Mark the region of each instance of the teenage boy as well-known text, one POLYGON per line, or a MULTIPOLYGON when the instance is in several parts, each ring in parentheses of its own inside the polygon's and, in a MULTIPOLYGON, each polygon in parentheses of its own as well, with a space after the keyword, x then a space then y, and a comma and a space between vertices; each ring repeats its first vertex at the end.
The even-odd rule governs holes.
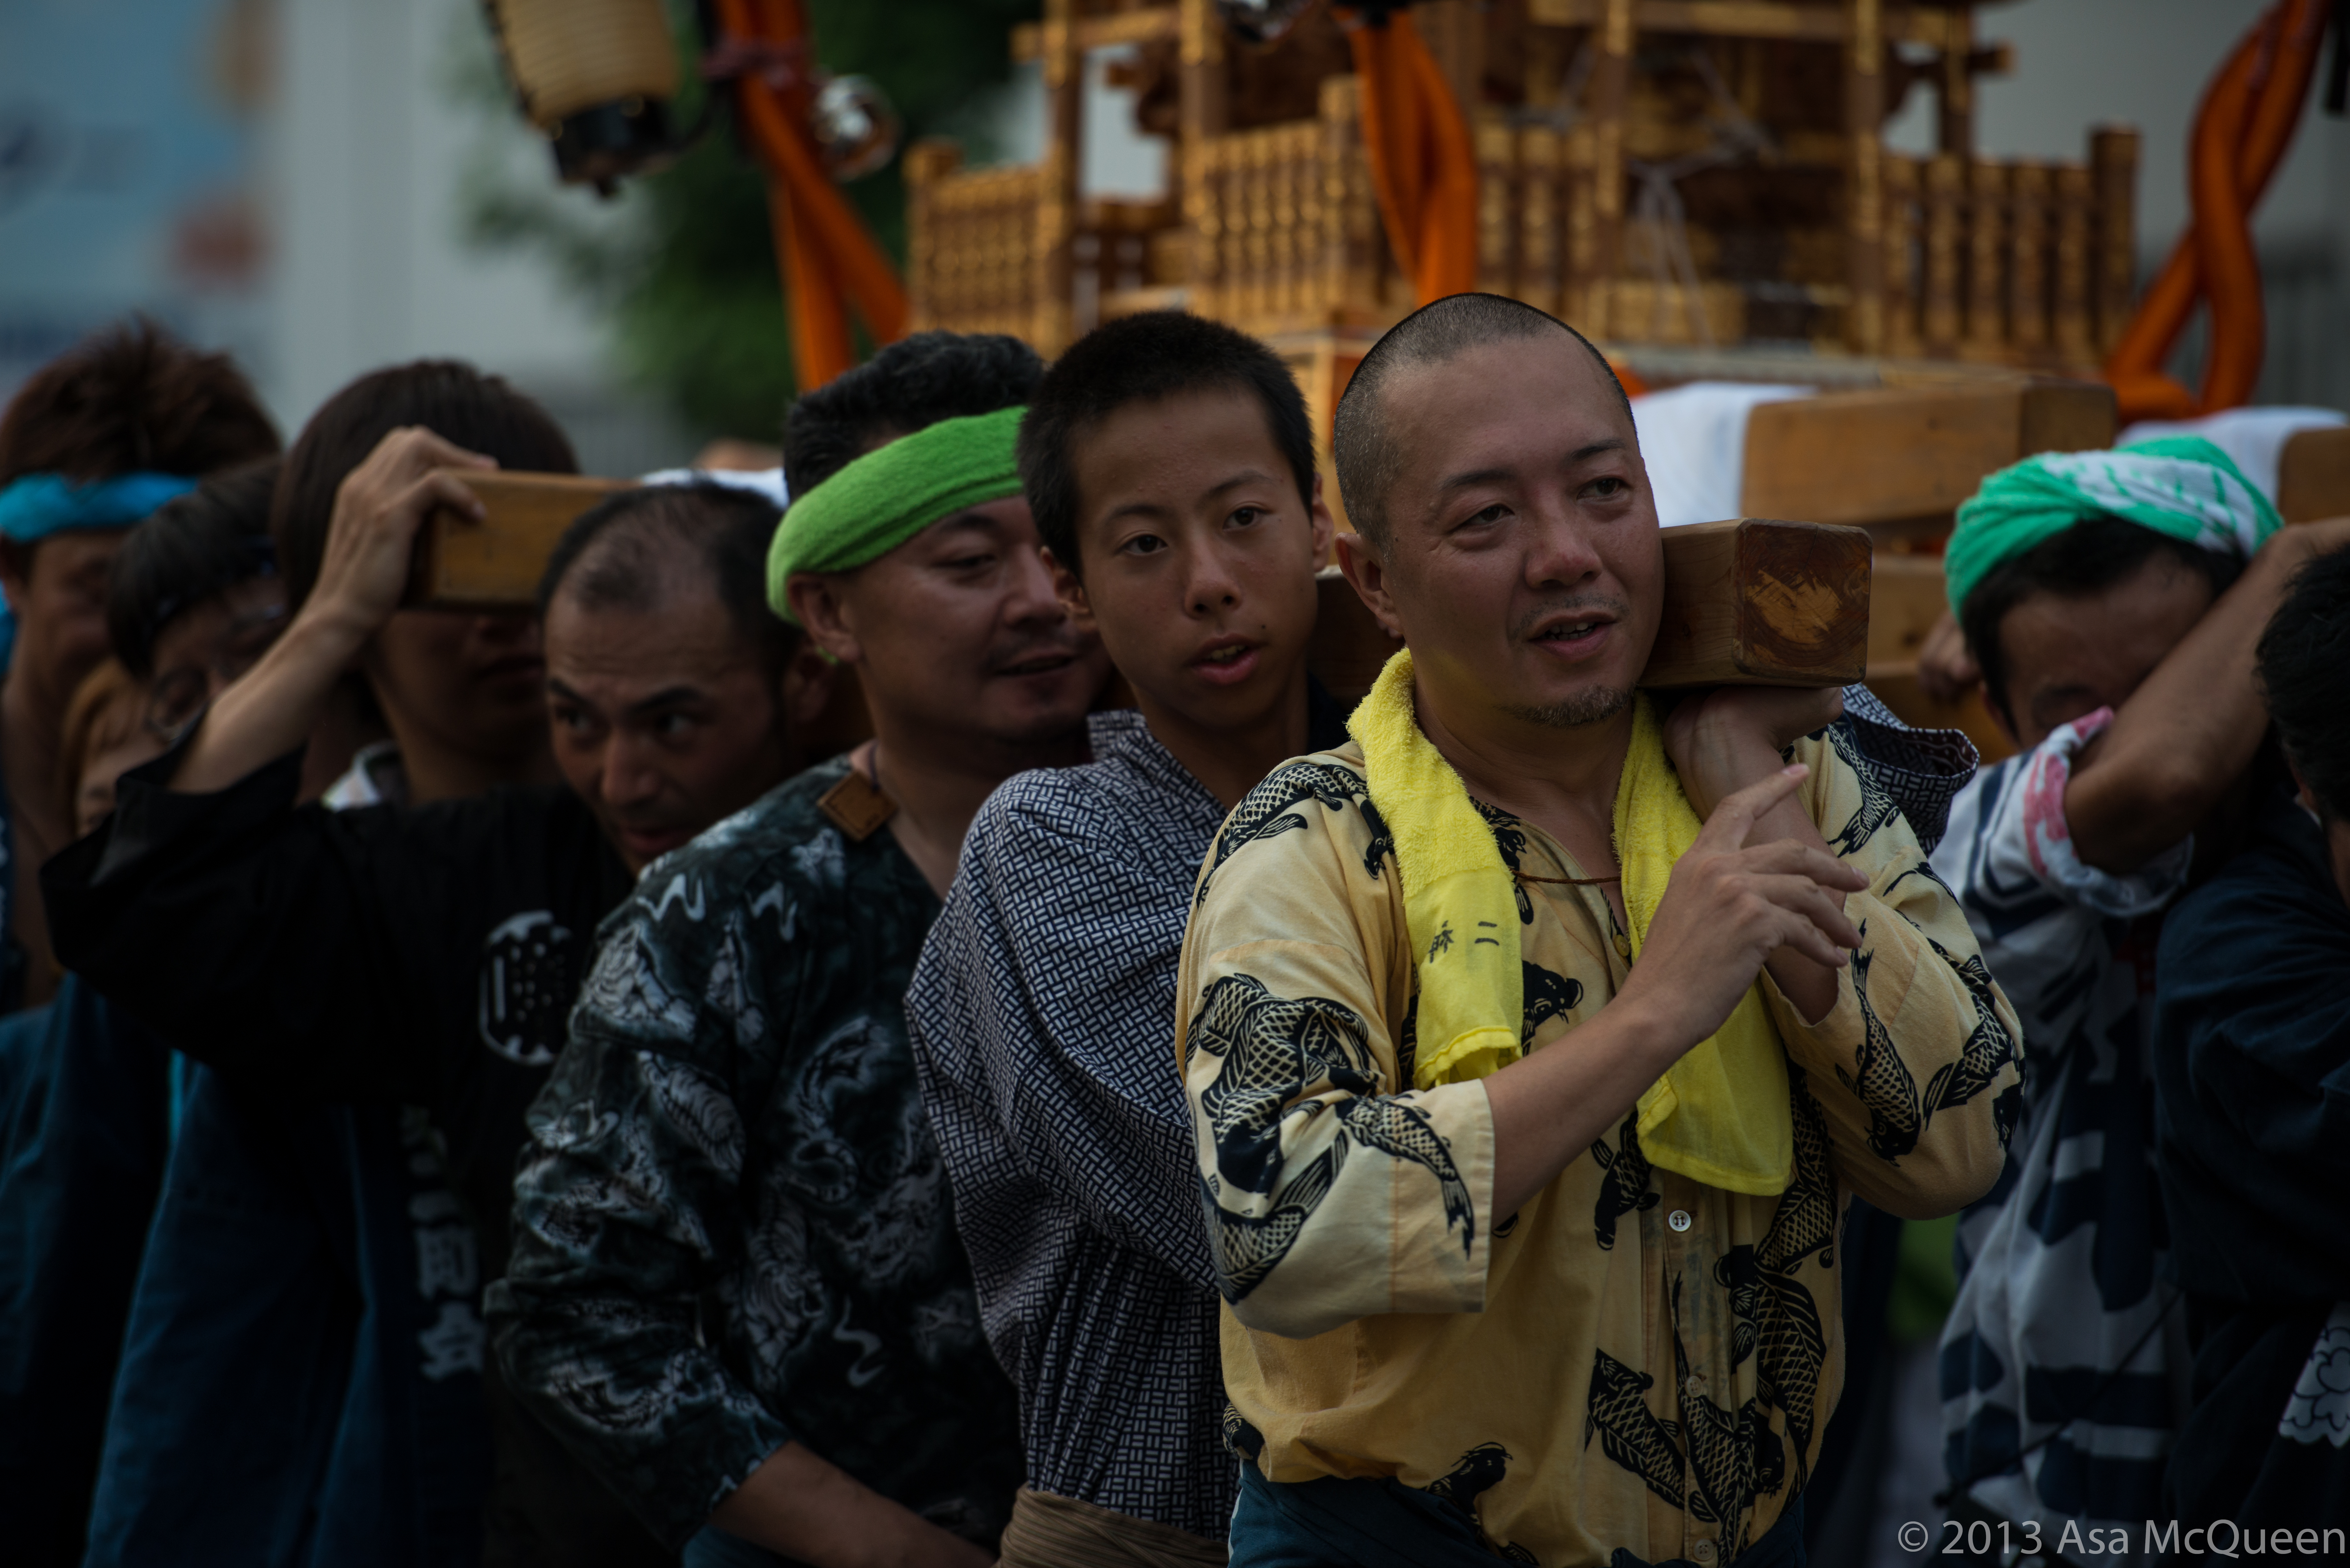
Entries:
POLYGON ((605 928, 556 1074, 530 1113, 530 1139, 515 1179, 515 1253, 491 1302, 503 1366, 546 1420, 668 1542, 697 1563, 986 1564, 1021 1477, 1014 1397, 982 1334, 966 1260, 905 1039, 904 991, 974 812, 1009 774, 1083 760, 1086 711, 1106 679, 1107 660, 1055 597, 1012 456, 1015 424, 1042 365, 1014 340, 929 335, 899 345, 797 404, 786 431, 787 455, 832 401, 877 405, 901 434, 831 448, 854 460, 812 486, 806 463, 786 457, 795 496, 768 556, 769 603, 858 676, 877 737, 850 756, 816 766, 659 864, 605 928), (962 400, 961 416, 930 421, 896 387, 962 400))
POLYGON ((603 1563, 659 1563, 667 1553, 501 1387, 484 1359, 482 1287, 502 1272, 523 1112, 549 1074, 594 929, 651 857, 757 797, 796 766, 794 728, 817 686, 754 587, 776 513, 764 499, 717 487, 631 490, 584 516, 549 563, 544 612, 487 617, 400 607, 416 530, 435 506, 474 504, 446 468, 574 466, 560 429, 511 388, 462 366, 431 362, 376 373, 329 400, 297 441, 277 493, 279 558, 298 608, 283 634, 167 757, 127 778, 109 827, 54 861, 47 878, 62 948, 85 980, 207 1065, 191 1099, 134 1314, 98 1508, 97 1562, 150 1562, 194 1532, 217 1542, 348 1524, 355 1540, 319 1535, 338 1562, 400 1554, 408 1533, 462 1546, 486 1530, 491 1554, 603 1563), (296 802, 306 744, 350 669, 363 670, 401 742, 412 804, 337 812, 296 802), (350 1497, 377 1497, 416 1474, 435 1482, 447 1508, 313 1512, 316 1490, 354 1476, 350 1497), (397 1355, 385 1403, 343 1417, 337 1372, 397 1355), (403 1444, 401 1415, 470 1386, 464 1416, 403 1444), (432 1129, 403 1121, 401 1105, 422 1107, 432 1129), (193 1351, 234 1338, 236 1358, 193 1351))
POLYGON ((224 355, 196 352, 141 320, 103 330, 38 369, 11 397, 0 420, 0 583, 8 603, 0 613, 0 1012, 47 1001, 58 981, 36 880, 42 864, 76 836, 53 789, 62 718, 82 679, 108 655, 107 583, 112 557, 132 525, 200 480, 276 453, 280 437, 243 372, 224 355))
POLYGON ((2216 447, 2199 438, 2169 438, 2108 452, 2039 455, 1991 475, 1961 511, 1946 556, 1951 604, 1981 669, 1989 707, 2022 753, 1985 771, 1959 799, 1933 867, 1958 896, 1991 972, 2012 998, 2033 1057, 2006 1177, 1959 1225, 1960 1292, 1943 1333, 1940 1358, 1947 1467, 1961 1520, 1987 1514, 2051 1543, 2129 1541, 2126 1550, 2065 1553, 2121 1563, 2152 1557, 2139 1525, 2160 1517, 2165 1460, 2183 1403, 2189 1324, 2165 1276, 2168 1230, 2153 1159, 2152 963, 2164 910, 2188 883, 2198 849, 2220 844, 2239 812, 2227 805, 2268 727, 2255 673, 2255 645, 2295 567, 2350 536, 2350 522, 2282 530, 2271 505, 2216 447))
POLYGON ((994 793, 972 826, 958 876, 910 988, 907 1010, 924 1094, 951 1179, 989 1339, 1019 1390, 1027 1475, 1002 1547, 1005 1563, 1222 1563, 1235 1477, 1222 1440, 1214 1269, 1197 1218, 1188 1112, 1162 1054, 1191 881, 1216 826, 1258 781, 1284 759, 1343 741, 1341 715, 1304 669, 1332 522, 1318 493, 1309 416, 1283 361, 1253 338, 1190 314, 1149 313, 1107 323, 1069 348, 1044 377, 1021 431, 1021 473, 1064 600, 1099 633, 1139 706, 1092 716, 1090 764, 1023 774, 994 793))
POLYGON ((2156 1057, 2158 1165, 2194 1350, 2192 1408, 2178 1430, 2159 1517, 2207 1531, 2223 1519, 2238 1529, 2241 1551, 2287 1552, 2282 1531, 2301 1549, 2342 1553, 2350 1515, 2350 1219, 2341 1196, 2350 1189, 2350 715, 2343 702, 2344 672, 2350 668, 2350 552, 2337 552, 2303 568, 2258 646, 2259 683, 2291 770, 2292 784, 2263 793, 2251 845, 2210 881, 2181 898, 2164 925, 2158 963, 2156 1057))
POLYGON ((1374 346, 1340 402, 1335 453, 1354 535, 1339 536, 1340 565, 1383 625, 1407 641, 1351 720, 1348 746, 1284 764, 1240 804, 1205 858, 1180 966, 1177 1051, 1192 1114, 1200 1197, 1225 1303, 1222 1364, 1243 1482, 1230 1537, 1234 1563, 1488 1563, 1492 1552, 1571 1568, 1667 1561, 1780 1567, 1802 1561, 1802 1498, 1841 1384, 1838 1223, 1850 1194, 1906 1218, 1950 1212, 1990 1187, 2001 1164, 2002 1106, 2017 1075, 2008 1010, 1897 805, 1846 752, 1835 693, 1731 691, 1687 696, 1664 722, 1636 687, 1662 618, 1661 544, 1628 406, 1602 358, 1553 317, 1493 296, 1459 296, 1422 308, 1374 346))

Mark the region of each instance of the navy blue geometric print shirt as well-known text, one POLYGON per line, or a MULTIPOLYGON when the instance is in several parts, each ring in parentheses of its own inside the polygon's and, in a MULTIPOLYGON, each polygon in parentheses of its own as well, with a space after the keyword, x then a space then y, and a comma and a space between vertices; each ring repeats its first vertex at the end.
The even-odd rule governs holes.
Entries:
POLYGON ((849 842, 816 805, 847 767, 838 760, 809 770, 647 869, 633 897, 606 921, 564 1053, 528 1116, 530 1137, 519 1160, 511 1272, 487 1299, 502 1363, 514 1387, 667 1542, 681 1545, 765 1456, 789 1438, 868 1487, 965 1538, 993 1545, 1022 1478, 1014 1396, 982 1335, 968 1263, 907 1044, 902 997, 939 901, 889 833, 849 842))
MULTIPOLYGON (((1190 1120, 1173 1056, 1176 971, 1195 876, 1225 810, 1128 709, 1092 717, 1090 764, 1022 774, 997 789, 972 823, 956 879, 917 969, 906 1002, 924 1096, 948 1167, 990 1342, 1018 1388, 1030 1486, 1219 1541, 1226 1534, 1238 1478, 1221 1435, 1223 1407, 1215 1275, 1201 1221, 1190 1120)), ((1311 712, 1320 745, 1342 737, 1336 708, 1316 689, 1311 712)))

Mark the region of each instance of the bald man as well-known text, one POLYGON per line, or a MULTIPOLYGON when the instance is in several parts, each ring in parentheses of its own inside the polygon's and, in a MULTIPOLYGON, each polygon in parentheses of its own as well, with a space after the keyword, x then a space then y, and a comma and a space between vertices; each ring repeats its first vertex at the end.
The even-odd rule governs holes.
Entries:
POLYGON ((1988 1189, 2002 1167, 2013 1020, 1899 808, 1857 758, 1831 693, 1742 690, 1688 694, 1668 712, 1635 690, 1660 623, 1663 556, 1629 405, 1603 359, 1563 324, 1512 300, 1466 295, 1429 306, 1391 331, 1362 363, 1339 409, 1336 455, 1353 535, 1338 541, 1346 576, 1385 628, 1406 642, 1351 722, 1354 742, 1278 769, 1234 811, 1208 856, 1180 964, 1179 1043, 1221 1291, 1228 1441, 1244 1461, 1231 1541, 1234 1564, 1538 1562, 1565 1568, 1673 1563, 1801 1563, 1801 1499, 1841 1382, 1836 1227, 1851 1195, 1918 1219, 1950 1212, 1988 1189))

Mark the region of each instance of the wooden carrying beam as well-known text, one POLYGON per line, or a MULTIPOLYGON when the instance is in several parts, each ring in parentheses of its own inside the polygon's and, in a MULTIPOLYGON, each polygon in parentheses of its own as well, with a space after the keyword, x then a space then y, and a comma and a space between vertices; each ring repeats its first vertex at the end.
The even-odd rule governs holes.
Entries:
POLYGON ((541 576, 557 541, 574 520, 608 495, 634 486, 632 482, 560 474, 444 470, 463 482, 483 503, 486 514, 479 521, 439 510, 422 525, 414 554, 407 598, 410 604, 449 608, 511 608, 535 606, 541 576))
POLYGON ((2300 431, 2287 441, 2280 454, 2277 503, 2280 514, 2289 523, 2302 523, 2350 515, 2350 426, 2300 431))
POLYGON ((1985 386, 1893 389, 1825 395, 1761 405, 1749 417, 1741 509, 1754 515, 1789 515, 1841 524, 1887 524, 1948 517, 1989 473, 2037 452, 2089 450, 2110 446, 2116 427, 2112 389, 2089 382, 2015 383, 1985 386))
MULTIPOLYGON (((1868 648, 1872 544, 1864 529, 1747 518, 1664 530, 1664 604, 1658 638, 1642 685, 1659 688, 1744 684, 1839 686, 1863 678, 1868 648)), ((531 607, 554 545, 578 515, 630 482, 548 474, 449 471, 483 500, 486 514, 480 521, 436 512, 420 534, 408 602, 452 609, 531 607)), ((1342 577, 1331 570, 1321 578, 1318 622, 1308 661, 1334 695, 1350 702, 1367 691, 1396 647, 1342 577)))
MULTIPOLYGON (((1656 690, 1737 684, 1821 687, 1857 682, 1866 671, 1872 566, 1872 545, 1865 530, 1800 522, 1745 518, 1664 530, 1664 604, 1657 639, 1640 684, 1656 690)), ((1399 643, 1387 636, 1345 579, 1333 569, 1320 578, 1319 618, 1309 653, 1309 666, 1336 698, 1350 704, 1366 692, 1399 643)))

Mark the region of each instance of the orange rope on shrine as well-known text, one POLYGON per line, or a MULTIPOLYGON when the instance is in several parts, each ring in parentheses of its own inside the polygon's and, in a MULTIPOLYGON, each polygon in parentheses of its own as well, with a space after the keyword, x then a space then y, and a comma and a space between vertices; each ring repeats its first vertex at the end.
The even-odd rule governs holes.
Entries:
POLYGON ((1478 173, 1471 138, 1459 101, 1404 9, 1397 9, 1378 19, 1358 19, 1357 14, 1342 13, 1361 88, 1363 131, 1371 179, 1385 230, 1399 267, 1412 280, 1418 305, 1475 289, 1478 280, 1478 173))
POLYGON ((2249 220, 2292 141, 2317 62, 2329 11, 2327 0, 2280 0, 2246 36, 2217 73, 2199 109, 2189 143, 2190 223, 2141 302, 2105 368, 2123 420, 2182 417, 2240 406, 2251 394, 2264 351, 2265 315, 2249 220), (2210 305, 2210 340, 2199 398, 2163 373, 2160 368, 2201 297, 2210 305))
MULTIPOLYGON (((830 380, 857 363, 847 315, 853 308, 876 343, 886 343, 905 336, 909 315, 908 296, 896 271, 826 170, 807 126, 810 100, 806 70, 767 71, 749 69, 735 79, 741 123, 767 171, 770 214, 786 295, 797 389, 804 393, 830 380)), ((716 0, 723 46, 738 44, 779 58, 806 57, 810 36, 801 0, 716 0)))

